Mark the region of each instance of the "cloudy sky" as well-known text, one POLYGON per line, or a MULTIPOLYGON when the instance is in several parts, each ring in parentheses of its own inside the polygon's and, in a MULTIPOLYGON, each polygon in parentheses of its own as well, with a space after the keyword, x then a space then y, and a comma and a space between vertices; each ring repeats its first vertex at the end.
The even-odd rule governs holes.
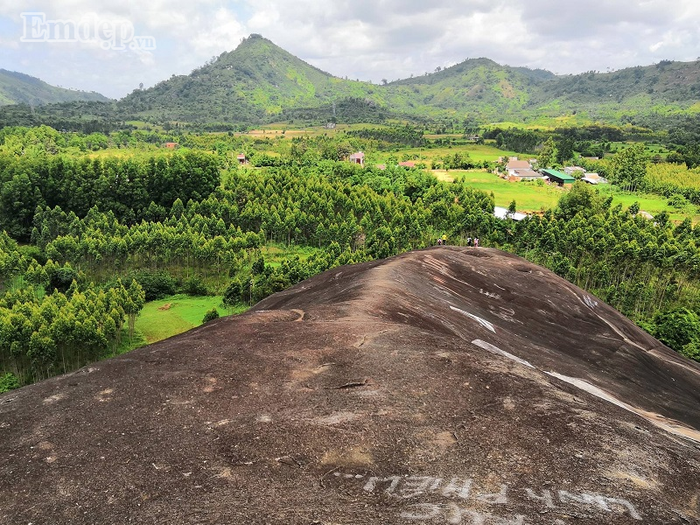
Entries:
POLYGON ((310 63, 337 76, 380 82, 382 78, 393 80, 455 64, 467 58, 488 57, 502 64, 548 69, 559 74, 609 70, 655 63, 664 59, 690 61, 700 56, 700 2, 696 0, 223 0, 21 0, 0 0, 0 68, 26 73, 58 86, 97 91, 118 99, 143 84, 146 88, 175 74, 187 74, 220 53, 234 49, 245 36, 256 32, 310 63))

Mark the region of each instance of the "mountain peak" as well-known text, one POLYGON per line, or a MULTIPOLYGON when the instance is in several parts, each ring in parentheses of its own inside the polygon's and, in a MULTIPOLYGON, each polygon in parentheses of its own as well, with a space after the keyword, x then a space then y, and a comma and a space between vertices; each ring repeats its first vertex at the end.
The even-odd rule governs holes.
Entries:
POLYGON ((571 77, 558 77, 547 70, 503 65, 484 57, 467 59, 457 64, 422 75, 377 86, 369 82, 347 81, 325 72, 295 56, 260 34, 254 33, 243 39, 235 49, 224 53, 187 76, 176 76, 149 89, 134 92, 119 103, 122 112, 132 115, 158 115, 159 121, 215 122, 245 124, 301 119, 309 123, 323 123, 333 118, 346 122, 385 122, 387 118, 419 118, 469 114, 480 120, 526 119, 534 115, 559 116, 578 112, 582 106, 591 108, 587 116, 608 115, 626 108, 631 113, 640 113, 640 100, 671 101, 682 108, 697 103, 699 68, 692 64, 662 63, 653 67, 622 71, 609 75, 584 74, 571 77), (353 110, 341 115, 337 111, 343 103, 353 110), (368 108, 381 108, 383 115, 363 112, 368 108))
POLYGON ((273 42, 260 34, 254 33, 242 39, 240 43, 232 52, 240 51, 252 48, 261 47, 278 50, 282 52, 287 52, 273 42))

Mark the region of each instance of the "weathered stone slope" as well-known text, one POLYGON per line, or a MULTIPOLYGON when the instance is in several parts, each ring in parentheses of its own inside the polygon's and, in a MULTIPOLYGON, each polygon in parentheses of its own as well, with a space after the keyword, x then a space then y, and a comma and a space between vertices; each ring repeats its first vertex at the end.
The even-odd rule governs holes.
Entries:
POLYGON ((605 304, 540 267, 495 250, 444 247, 406 254, 389 260, 335 269, 265 300, 245 315, 220 319, 194 331, 71 374, 0 396, 0 523, 162 523, 397 524, 410 523, 517 524, 700 523, 700 367, 669 350, 605 304))

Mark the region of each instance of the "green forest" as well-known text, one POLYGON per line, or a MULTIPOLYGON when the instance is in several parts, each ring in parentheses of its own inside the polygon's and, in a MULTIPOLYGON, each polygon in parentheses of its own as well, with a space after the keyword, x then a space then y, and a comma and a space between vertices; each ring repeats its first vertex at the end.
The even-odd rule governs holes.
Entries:
MULTIPOLYGON (((509 251, 545 266, 610 304, 676 351, 700 361, 700 228, 689 218, 700 203, 697 144, 690 135, 673 137, 638 127, 593 126, 586 129, 529 130, 482 128, 480 140, 492 160, 472 159, 465 136, 430 138, 435 129, 401 125, 299 135, 274 131, 262 135, 126 129, 107 133, 58 131, 49 127, 6 127, 0 130, 0 392, 66 372, 135 347, 134 324, 145 303, 177 294, 223 297, 221 308, 238 311, 331 267, 381 258, 433 245, 444 234, 450 244, 464 245, 469 237, 479 237, 482 245, 509 251), (625 207, 580 181, 561 194, 556 207, 538 210, 521 222, 494 218, 495 195, 471 187, 464 175, 474 170, 488 172, 498 167, 499 150, 537 156, 543 165, 561 167, 573 159, 608 178, 618 193, 630 196, 650 194, 692 211, 685 220, 673 221, 665 211, 651 220, 643 217, 637 203, 625 207), (365 167, 347 162, 348 155, 361 149, 368 156, 365 167), (429 167, 453 171, 453 181, 439 181, 429 167), (652 152, 649 143, 664 140, 664 156, 652 152), (580 157, 592 149, 601 151, 599 161, 580 157), (417 167, 398 166, 398 160, 419 159, 417 167), (282 250, 285 256, 270 258, 270 249, 282 250), (237 161, 240 153, 246 154, 247 165, 237 161)), ((208 320, 220 314, 216 310, 207 313, 208 320)))

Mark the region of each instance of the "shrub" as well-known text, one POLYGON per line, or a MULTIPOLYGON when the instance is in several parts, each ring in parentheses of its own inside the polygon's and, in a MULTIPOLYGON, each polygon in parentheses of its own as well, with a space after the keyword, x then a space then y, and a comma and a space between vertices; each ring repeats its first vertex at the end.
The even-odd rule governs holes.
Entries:
POLYGON ((253 263, 252 267, 252 271, 253 275, 258 275, 263 273, 265 269, 265 261, 263 256, 262 255, 253 263))
POLYGON ((686 197, 680 194, 674 194, 668 201, 669 206, 673 207, 677 209, 681 209, 688 205, 688 201, 686 197))
POLYGON ((219 318, 220 316, 216 308, 213 308, 205 313, 205 314, 202 321, 203 324, 209 323, 208 322, 219 318))
MULTIPOLYGON (((224 292, 222 301, 225 307, 230 308, 234 306, 239 303, 244 302, 243 294, 244 294, 244 287, 240 280, 234 279, 229 285, 224 292)), ((247 291, 247 286, 245 288, 247 291)))
POLYGON ((67 265, 62 267, 56 266, 52 266, 47 270, 48 282, 49 280, 48 289, 49 292, 56 290, 60 293, 66 293, 70 287, 74 280, 78 281, 80 277, 79 272, 67 265))
POLYGON ((0 393, 6 392, 20 387, 18 378, 12 373, 7 373, 3 375, 0 375, 0 393))
POLYGON ((174 278, 164 271, 153 271, 145 270, 133 274, 132 278, 136 280, 141 286, 145 293, 145 301, 151 301, 171 295, 175 294, 177 290, 177 285, 174 278))
POLYGON ((184 282, 182 288, 182 292, 190 296, 203 296, 210 295, 210 291, 204 283, 198 276, 193 276, 184 282))
POLYGON ((700 318, 695 312, 685 308, 677 308, 677 309, 665 312, 658 312, 654 318, 655 329, 653 335, 662 342, 673 349, 692 358, 697 358, 699 344, 698 335, 700 332, 700 318))

